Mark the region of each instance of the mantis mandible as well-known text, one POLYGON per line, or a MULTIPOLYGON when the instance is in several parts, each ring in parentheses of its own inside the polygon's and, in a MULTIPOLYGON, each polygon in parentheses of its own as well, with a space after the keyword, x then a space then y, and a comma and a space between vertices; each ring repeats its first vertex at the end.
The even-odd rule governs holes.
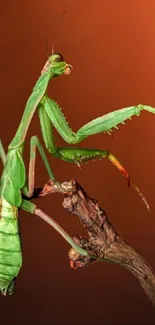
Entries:
POLYGON ((65 62, 61 54, 52 53, 41 72, 41 74, 33 89, 33 91, 28 100, 20 123, 16 133, 13 139, 9 145, 7 155, 5 153, 2 143, 0 141, 0 154, 2 162, 4 166, 1 178, 0 189, 0 213, 1 217, 0 222, 0 289, 3 295, 14 293, 15 279, 22 265, 22 257, 20 237, 18 226, 18 208, 43 217, 66 239, 73 248, 83 255, 87 255, 86 251, 77 245, 74 241, 53 219, 48 216, 33 203, 24 199, 22 195, 26 196, 30 199, 33 195, 34 189, 35 161, 36 157, 36 148, 38 148, 47 170, 50 179, 55 180, 54 176, 44 150, 37 136, 33 136, 30 141, 30 159, 28 176, 27 178, 23 157, 23 153, 26 136, 30 123, 35 112, 37 110, 39 116, 42 134, 46 148, 52 155, 68 162, 78 163, 100 157, 101 158, 107 157, 129 180, 129 176, 126 170, 112 154, 105 150, 95 149, 84 149, 73 147, 58 148, 53 137, 51 125, 52 124, 65 141, 70 144, 75 144, 80 142, 88 136, 102 132, 110 132, 116 126, 135 115, 139 115, 143 109, 155 114, 155 109, 149 106, 143 105, 133 106, 117 110, 97 118, 83 126, 75 133, 71 130, 57 103, 48 97, 47 90, 48 85, 51 79, 64 74, 69 75, 72 70, 72 66, 65 62))

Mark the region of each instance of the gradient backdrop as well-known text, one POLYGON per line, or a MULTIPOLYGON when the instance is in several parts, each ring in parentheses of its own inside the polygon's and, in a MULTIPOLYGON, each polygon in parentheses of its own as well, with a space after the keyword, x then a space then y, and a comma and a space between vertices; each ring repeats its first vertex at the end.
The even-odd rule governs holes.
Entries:
MULTIPOLYGON (((49 95, 59 103, 73 130, 77 130, 84 124, 94 118, 116 109, 143 103, 155 106, 155 0, 58 0, 32 0, 24 1, 16 0, 1 3, 0 23, 1 39, 0 79, 1 99, 1 114, 0 135, 6 148, 14 135, 23 112, 25 104, 47 58, 44 40, 45 35, 48 40, 49 52, 52 46, 52 41, 62 12, 67 5, 68 7, 57 38, 56 51, 61 52, 67 62, 74 66, 71 76, 63 76, 52 81, 49 87, 49 95)), ((67 257, 69 246, 52 228, 37 217, 20 211, 20 220, 24 261, 22 269, 18 277, 15 296, 9 297, 0 297, 0 316, 2 324, 28 324, 33 325, 72 324, 155 324, 155 311, 136 280, 130 273, 117 265, 99 263, 78 271, 70 269, 67 257)), ((80 147, 86 147, 107 149, 117 156, 129 171, 133 181, 138 184, 147 197, 152 209, 152 215, 148 214, 140 198, 132 188, 128 190, 126 181, 107 160, 91 162, 81 170, 76 166, 54 159, 48 155, 54 172, 58 180, 63 181, 75 177, 92 197, 96 198, 105 210, 118 233, 145 258, 155 270, 154 248, 155 244, 155 141, 155 116, 143 111, 139 118, 135 117, 111 136, 100 134, 83 141, 80 147)), ((55 218, 68 233, 72 235, 84 233, 76 218, 63 210, 61 196, 55 195, 43 198, 37 202, 41 208, 55 218)), ((25 153, 25 160, 27 165, 29 156, 29 140, 31 135, 37 134, 41 137, 37 113, 32 122, 27 138, 25 153)), ((37 157, 36 186, 41 186, 49 179, 38 153, 37 157)), ((64 142, 55 131, 56 142, 60 146, 65 146, 64 142)))

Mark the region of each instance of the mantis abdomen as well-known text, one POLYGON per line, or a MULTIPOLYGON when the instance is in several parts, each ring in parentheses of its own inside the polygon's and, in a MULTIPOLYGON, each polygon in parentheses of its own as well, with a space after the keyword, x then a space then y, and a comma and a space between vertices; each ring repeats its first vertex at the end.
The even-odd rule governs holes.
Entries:
POLYGON ((3 198, 1 200, 1 208, 0 231, 0 290, 4 295, 13 293, 15 279, 22 265, 22 259, 21 244, 19 232, 18 217, 18 210, 16 207, 12 206, 3 198))

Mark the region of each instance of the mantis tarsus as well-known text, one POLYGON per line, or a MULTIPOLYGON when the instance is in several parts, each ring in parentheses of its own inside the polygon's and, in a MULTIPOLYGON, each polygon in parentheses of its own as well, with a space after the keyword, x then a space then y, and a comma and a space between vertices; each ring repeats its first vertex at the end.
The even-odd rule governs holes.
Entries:
POLYGON ((49 58, 44 67, 39 78, 34 87, 33 91, 28 100, 20 124, 14 137, 8 148, 6 156, 1 142, 0 145, 0 155, 4 167, 1 178, 0 192, 1 208, 0 231, 0 290, 4 295, 13 293, 14 287, 15 279, 22 265, 22 256, 18 224, 18 210, 19 208, 42 217, 56 229, 69 243, 74 248, 82 255, 87 255, 86 251, 77 245, 71 237, 52 219, 32 203, 23 199, 22 195, 32 198, 34 190, 34 176, 36 152, 37 147, 44 162, 50 178, 55 181, 53 174, 43 148, 37 136, 32 136, 30 143, 30 154, 29 173, 27 178, 23 157, 24 144, 28 128, 35 111, 38 110, 42 133, 45 145, 48 151, 54 156, 68 162, 74 162, 78 164, 84 161, 90 160, 98 157, 102 158, 106 157, 129 179, 128 173, 115 157, 107 151, 96 149, 83 149, 74 147, 58 148, 54 141, 51 126, 51 122, 66 143, 75 144, 80 142, 88 136, 102 132, 110 132, 114 127, 135 115, 139 115, 141 110, 146 110, 155 114, 155 109, 149 106, 143 105, 134 106, 125 108, 112 112, 93 120, 79 129, 75 134, 70 128, 59 107, 56 102, 48 97, 47 92, 48 83, 54 77, 64 74, 68 75, 73 67, 65 62, 61 54, 52 54, 49 58))

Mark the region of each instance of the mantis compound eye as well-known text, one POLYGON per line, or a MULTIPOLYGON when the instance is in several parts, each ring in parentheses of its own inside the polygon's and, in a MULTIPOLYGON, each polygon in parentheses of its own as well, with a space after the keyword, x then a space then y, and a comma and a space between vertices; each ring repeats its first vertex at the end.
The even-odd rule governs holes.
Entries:
POLYGON ((54 56, 54 62, 60 62, 64 61, 63 56, 59 53, 55 53, 54 56))

